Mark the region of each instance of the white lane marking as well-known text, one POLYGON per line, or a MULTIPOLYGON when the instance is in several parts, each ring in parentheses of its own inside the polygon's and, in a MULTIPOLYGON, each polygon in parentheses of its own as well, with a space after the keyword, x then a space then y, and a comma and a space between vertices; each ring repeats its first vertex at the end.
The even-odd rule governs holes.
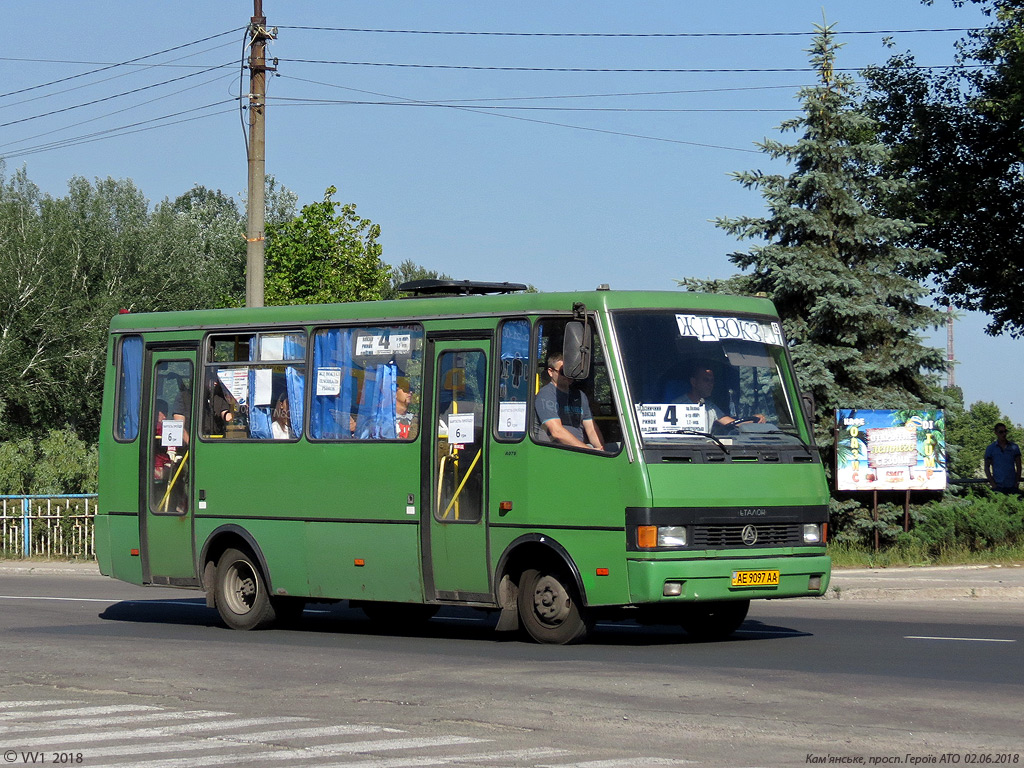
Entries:
POLYGON ((380 758, 340 763, 317 763, 315 768, 416 768, 422 766, 430 766, 469 763, 473 765, 486 761, 503 760, 510 760, 517 764, 522 761, 565 754, 565 750, 546 748, 528 748, 520 750, 508 750, 498 752, 441 756, 426 756, 391 758, 380 758))
POLYGON ((961 641, 966 642, 982 642, 1005 643, 1013 643, 1018 642, 1014 639, 981 638, 961 637, 920 636, 904 636, 904 639, 915 640, 961 641))
POLYGON ((59 710, 51 710, 39 712, 8 712, 0 713, 0 721, 8 721, 38 718, 49 718, 70 715, 80 716, 112 714, 125 712, 156 711, 160 709, 159 707, 139 705, 112 705, 97 707, 82 707, 59 710))
POLYGON ((249 743, 259 743, 274 740, 342 735, 378 733, 402 733, 402 730, 374 725, 336 725, 264 732, 242 735, 230 735, 218 737, 218 739, 249 743))
POLYGON ((62 744, 74 744, 110 741, 121 741, 134 739, 158 737, 207 731, 223 731, 235 728, 244 728, 291 722, 305 721, 309 722, 309 718, 280 716, 282 717, 263 717, 211 722, 199 722, 173 726, 122 730, 116 731, 76 733, 19 740, 19 747, 49 747, 56 741, 62 744))
MULTIPOLYGON (((182 720, 206 718, 238 716, 233 713, 198 710, 198 711, 181 712, 167 711, 135 715, 103 718, 68 718, 45 723, 47 728, 51 731, 75 727, 88 726, 128 725, 156 720, 182 720)), ((37 722, 0 726, 0 735, 14 734, 27 731, 36 732, 40 726, 37 722)))
POLYGON ((1 600, 29 600, 75 602, 94 602, 112 604, 120 603, 127 604, 146 605, 144 604, 161 605, 205 606, 205 600, 199 599, 189 601, 175 600, 162 600, 158 599, 148 600, 115 599, 99 598, 60 597, 52 596, 22 596, 0 595, 1 600))

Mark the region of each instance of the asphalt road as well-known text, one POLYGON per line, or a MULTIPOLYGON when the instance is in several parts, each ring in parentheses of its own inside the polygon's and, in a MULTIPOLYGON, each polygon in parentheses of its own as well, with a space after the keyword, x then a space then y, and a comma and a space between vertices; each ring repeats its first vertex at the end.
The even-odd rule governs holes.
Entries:
POLYGON ((301 766, 371 766, 454 765, 607 768, 650 765, 777 766, 823 764, 938 764, 944 754, 950 764, 1024 764, 1024 611, 1013 590, 1024 587, 1024 569, 970 569, 838 573, 833 599, 757 602, 734 640, 697 644, 672 628, 602 623, 589 643, 555 648, 505 640, 493 633, 493 619, 468 611, 446 611, 416 634, 386 635, 347 606, 312 606, 297 629, 244 633, 224 630, 196 592, 134 587, 97 576, 88 566, 0 567, 0 756, 6 764, 26 764, 37 753, 50 765, 68 755, 72 765, 166 768, 206 765, 301 766))

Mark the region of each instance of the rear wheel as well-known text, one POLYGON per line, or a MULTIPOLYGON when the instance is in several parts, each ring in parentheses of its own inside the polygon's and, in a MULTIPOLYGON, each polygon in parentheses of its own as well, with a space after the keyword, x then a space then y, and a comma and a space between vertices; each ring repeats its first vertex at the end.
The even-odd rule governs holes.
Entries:
POLYGON ((694 640, 707 641, 720 640, 729 636, 742 625, 746 617, 750 604, 750 600, 738 600, 695 604, 686 607, 686 611, 680 621, 682 627, 694 640))
POLYGON ((223 621, 232 629, 249 630, 265 628, 273 623, 276 616, 267 591, 266 582, 259 568, 248 553, 233 548, 225 551, 218 562, 216 574, 215 593, 216 606, 223 621))
POLYGON ((575 588, 567 577, 561 571, 542 569, 526 569, 520 579, 517 600, 521 624, 530 637, 537 642, 549 644, 567 644, 582 641, 591 629, 591 624, 582 605, 575 588))

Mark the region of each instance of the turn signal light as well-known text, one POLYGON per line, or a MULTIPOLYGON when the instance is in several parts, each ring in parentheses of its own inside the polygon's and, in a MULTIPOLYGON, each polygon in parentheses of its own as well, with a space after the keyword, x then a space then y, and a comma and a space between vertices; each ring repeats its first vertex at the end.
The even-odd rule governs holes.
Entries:
POLYGON ((637 545, 641 548, 653 548, 657 547, 658 530, 656 526, 638 526, 637 531, 637 545))

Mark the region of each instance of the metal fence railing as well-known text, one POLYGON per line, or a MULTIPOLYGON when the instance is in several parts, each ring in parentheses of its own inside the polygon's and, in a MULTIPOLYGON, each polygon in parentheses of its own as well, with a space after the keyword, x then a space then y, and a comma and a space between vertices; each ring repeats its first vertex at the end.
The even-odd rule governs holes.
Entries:
POLYGON ((49 557, 85 559, 94 559, 94 518, 96 510, 96 494, 56 494, 52 495, 0 495, 0 556, 10 558, 49 557))

